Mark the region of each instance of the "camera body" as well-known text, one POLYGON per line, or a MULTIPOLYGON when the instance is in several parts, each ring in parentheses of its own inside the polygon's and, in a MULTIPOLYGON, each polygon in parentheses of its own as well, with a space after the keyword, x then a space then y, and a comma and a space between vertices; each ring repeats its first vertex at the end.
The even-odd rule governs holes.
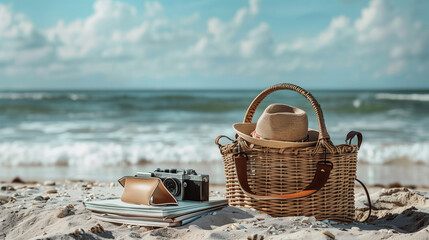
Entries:
POLYGON ((158 168, 152 172, 139 172, 134 176, 144 178, 154 177, 159 178, 163 181, 164 185, 171 194, 178 200, 209 201, 209 175, 203 174, 198 174, 192 169, 162 169, 158 168))

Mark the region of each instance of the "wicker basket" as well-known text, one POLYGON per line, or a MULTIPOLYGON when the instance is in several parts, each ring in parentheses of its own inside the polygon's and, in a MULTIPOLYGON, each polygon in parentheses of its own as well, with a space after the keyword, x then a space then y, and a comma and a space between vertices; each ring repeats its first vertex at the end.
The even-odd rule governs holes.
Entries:
POLYGON ((345 222, 353 221, 355 215, 354 200, 354 183, 356 175, 357 154, 361 140, 361 135, 358 145, 345 144, 334 146, 331 141, 325 125, 322 111, 318 103, 310 93, 294 84, 278 84, 265 90, 256 97, 248 108, 244 120, 246 124, 251 122, 256 109, 262 100, 271 93, 278 90, 294 90, 308 99, 315 110, 319 126, 319 136, 316 146, 301 148, 274 148, 264 147, 252 144, 239 137, 233 143, 223 146, 219 144, 219 136, 216 140, 222 154, 226 178, 226 195, 230 206, 253 208, 273 216, 314 216, 319 220, 327 219, 345 222), (333 163, 333 167, 324 186, 313 194, 304 197, 283 199, 270 196, 295 193, 301 191, 312 182, 320 161, 333 163), (259 196, 268 196, 267 199, 255 197, 245 191, 237 175, 235 158, 242 153, 247 155, 247 179, 249 190, 259 196))

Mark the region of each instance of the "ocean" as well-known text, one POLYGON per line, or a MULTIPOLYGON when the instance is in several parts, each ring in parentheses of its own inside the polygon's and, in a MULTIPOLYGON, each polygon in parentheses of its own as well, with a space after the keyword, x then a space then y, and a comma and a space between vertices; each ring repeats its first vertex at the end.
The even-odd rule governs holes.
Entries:
MULTIPOLYGON (((183 90, 119 91, 0 91, 0 178, 7 179, 16 176, 31 179, 63 178, 113 180, 136 171, 149 170, 158 166, 167 167, 193 168, 201 172, 210 172, 212 182, 224 182, 221 156, 213 140, 219 135, 235 136, 232 125, 242 121, 246 110, 252 100, 261 91, 211 90, 183 90)), ((402 180, 408 184, 429 185, 428 169, 429 163, 429 91, 391 91, 387 90, 367 91, 329 91, 315 90, 311 92, 323 109, 328 130, 335 145, 344 143, 345 135, 352 130, 363 132, 364 140, 358 156, 360 164, 358 175, 370 183, 383 183, 402 180), (412 166, 410 177, 390 176, 397 169, 399 175, 404 174, 412 166)), ((300 107, 308 113, 310 127, 317 129, 317 122, 311 106, 305 98, 294 92, 279 91, 272 94, 263 101, 254 120, 270 103, 282 103, 300 107)))

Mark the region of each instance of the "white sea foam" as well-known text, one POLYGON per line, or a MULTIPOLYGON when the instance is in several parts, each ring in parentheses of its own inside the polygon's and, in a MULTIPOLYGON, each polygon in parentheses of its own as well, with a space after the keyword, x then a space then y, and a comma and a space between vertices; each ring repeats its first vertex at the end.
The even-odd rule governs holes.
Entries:
POLYGON ((360 99, 356 99, 353 101, 353 105, 355 108, 359 108, 360 107, 362 102, 361 101, 360 99))
POLYGON ((419 142, 417 143, 402 143, 392 144, 370 143, 363 143, 359 152, 358 156, 359 160, 362 160, 369 163, 378 164, 393 163, 391 164, 404 163, 402 164, 411 163, 418 163, 429 164, 429 142, 419 142))
POLYGON ((90 131, 102 131, 106 129, 113 129, 115 125, 113 123, 107 122, 83 121, 78 121, 74 122, 70 121, 66 122, 58 122, 52 121, 48 123, 42 122, 37 122, 24 122, 18 125, 17 129, 21 131, 37 131, 41 132, 45 134, 58 134, 66 132, 81 131, 85 130, 90 131))
POLYGON ((191 162, 214 161, 220 161, 219 149, 214 145, 198 145, 189 142, 181 144, 164 144, 159 142, 150 144, 122 144, 116 143, 78 142, 66 144, 42 143, 34 143, 13 142, 9 143, 0 143, 0 166, 64 166, 90 167, 111 166, 116 166, 130 164, 136 164, 147 161, 154 162, 191 162))
POLYGON ((375 97, 376 99, 395 100, 416 101, 425 101, 423 102, 429 101, 429 94, 402 94, 384 93, 378 93, 380 94, 376 94, 375 97))
POLYGON ((33 93, 0 93, 0 99, 9 99, 13 100, 20 99, 28 99, 39 100, 45 98, 47 98, 51 95, 44 93, 35 92, 33 93))
POLYGON ((23 122, 16 129, 6 128, 0 128, 0 133, 10 141, 0 142, 0 166, 25 166, 29 165, 46 166, 64 165, 69 166, 82 166, 87 167, 108 165, 113 166, 127 164, 136 164, 144 160, 152 162, 187 162, 220 161, 219 151, 213 141, 219 133, 233 135, 229 125, 223 124, 186 124, 170 123, 148 124, 131 123, 126 125, 122 124, 118 125, 112 122, 78 121, 72 122, 51 122, 47 124, 43 122, 23 122), (10 130, 16 130, 26 135, 28 139, 14 137, 18 134, 10 130), (33 142, 29 139, 38 139, 33 142))
MULTIPOLYGON (((164 143, 158 142, 143 144, 138 143, 126 144, 111 142, 85 142, 63 143, 59 144, 53 143, 37 143, 19 142, 0 143, 0 166, 70 166, 86 168, 109 166, 134 165, 147 161, 155 163, 158 162, 206 162, 221 161, 221 157, 218 149, 214 144, 202 143, 197 141, 187 142, 164 143)), ((402 144, 392 144, 368 143, 362 145, 358 155, 359 160, 372 164, 384 164, 388 163, 397 164, 418 163, 429 164, 429 142, 402 144)))
MULTIPOLYGON (((11 100, 28 99, 34 100, 51 99, 59 97, 61 97, 62 96, 58 94, 54 94, 43 92, 2 92, 4 93, 0 93, 0 99, 7 99, 11 100)), ((69 93, 69 94, 64 95, 71 100, 75 101, 85 99, 88 97, 86 95, 82 94, 69 93)))

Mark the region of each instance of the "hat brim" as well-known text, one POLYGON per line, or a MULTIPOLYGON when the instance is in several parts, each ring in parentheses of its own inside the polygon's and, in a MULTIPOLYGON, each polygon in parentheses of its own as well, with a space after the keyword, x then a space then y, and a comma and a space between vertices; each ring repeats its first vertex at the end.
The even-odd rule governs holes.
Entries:
POLYGON ((301 147, 307 147, 316 145, 318 140, 319 132, 313 129, 308 129, 308 133, 309 137, 308 141, 302 142, 297 142, 281 141, 261 139, 255 138, 250 135, 256 129, 256 123, 237 123, 233 125, 233 127, 238 135, 248 142, 257 145, 274 148, 278 148, 301 147))

